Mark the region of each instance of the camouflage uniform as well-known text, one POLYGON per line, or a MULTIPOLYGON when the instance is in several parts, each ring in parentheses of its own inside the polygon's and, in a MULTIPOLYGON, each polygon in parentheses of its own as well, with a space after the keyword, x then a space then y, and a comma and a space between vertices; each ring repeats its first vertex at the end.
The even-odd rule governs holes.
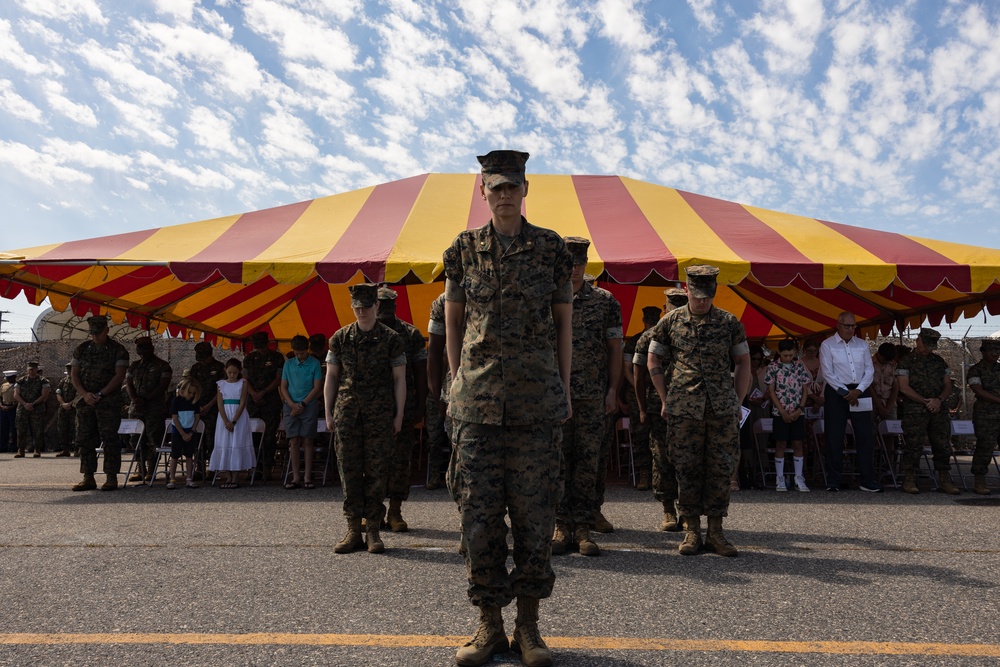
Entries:
MULTIPOLYGON (((442 392, 440 396, 428 395, 426 402, 425 426, 427 431, 428 453, 428 466, 432 475, 444 469, 450 457, 451 447, 447 429, 445 425, 446 411, 440 410, 440 402, 447 404, 450 379, 450 374, 447 369, 446 359, 442 366, 442 377, 441 382, 442 392)), ((445 295, 442 293, 431 303, 428 327, 428 333, 445 337, 446 333, 444 310, 445 295)))
POLYGON ((61 379, 55 393, 65 403, 72 407, 64 408, 61 403, 57 413, 58 432, 62 455, 71 455, 75 447, 75 434, 76 406, 74 402, 77 397, 77 391, 73 385, 71 377, 67 376, 61 379))
MULTIPOLYGON (((261 454, 258 458, 257 465, 258 472, 266 476, 274 466, 277 432, 281 419, 281 400, 276 384, 274 389, 265 394, 261 403, 255 401, 248 395, 247 410, 248 417, 263 419, 265 427, 261 442, 261 454)), ((270 385, 276 379, 280 382, 285 358, 280 352, 268 348, 265 344, 256 348, 244 358, 243 377, 247 379, 250 385, 250 392, 261 391, 270 385)))
MULTIPOLYGON (((424 391, 417 392, 415 366, 421 363, 426 364, 427 354, 425 341, 420 331, 413 325, 394 317, 390 323, 379 320, 403 339, 407 363, 406 378, 407 391, 402 429, 394 436, 392 452, 388 462, 387 498, 398 500, 405 500, 409 497, 412 453, 417 444, 415 425, 418 420, 417 399, 418 393, 422 398, 424 391)), ((426 384, 426 373, 421 373, 422 379, 426 384)))
MULTIPOLYGON (((104 395, 93 407, 82 400, 77 403, 76 442, 81 458, 81 470, 85 476, 92 476, 97 470, 97 448, 104 442, 104 456, 103 471, 110 476, 120 474, 121 462, 121 441, 118 435, 124 402, 122 391, 116 390, 104 395)), ((85 392, 99 392, 110 383, 120 367, 128 368, 130 355, 123 345, 109 338, 102 347, 92 340, 82 343, 74 350, 72 363, 78 373, 81 386, 85 392)))
MULTIPOLYGON (((977 397, 973 409, 973 420, 976 437, 976 445, 972 460, 971 471, 972 475, 984 475, 988 473, 988 467, 993 458, 993 452, 1000 449, 1000 405, 977 397)), ((996 396, 1000 396, 1000 364, 988 362, 983 359, 970 368, 967 376, 969 385, 978 385, 984 390, 996 396)))
POLYGON ((33 410, 28 411, 19 402, 16 414, 16 423, 18 435, 18 453, 23 456, 29 446, 36 454, 40 454, 44 449, 44 431, 47 420, 46 403, 40 400, 45 389, 51 389, 49 381, 37 373, 33 378, 27 375, 17 378, 17 391, 21 400, 28 403, 39 402, 33 406, 33 410))
MULTIPOLYGON (((668 425, 661 415, 662 406, 659 395, 652 383, 647 380, 645 401, 646 405, 646 418, 649 430, 649 444, 653 457, 652 482, 655 500, 672 506, 678 498, 678 486, 676 470, 671 460, 668 444, 668 425)), ((653 329, 651 328, 641 335, 636 345, 632 362, 639 372, 649 373, 646 368, 650 343, 653 337, 653 329)))
POLYGON ((465 554, 471 602, 476 606, 493 608, 507 605, 514 597, 536 600, 550 596, 555 578, 549 559, 556 509, 562 493, 559 420, 567 413, 567 396, 558 370, 552 305, 572 303, 572 259, 562 239, 555 233, 532 225, 522 218, 522 230, 505 248, 492 223, 460 233, 443 257, 447 300, 465 303, 464 337, 460 364, 451 383, 449 414, 452 420, 465 554), (514 537, 514 571, 507 572, 507 512, 514 537))
POLYGON ((133 446, 141 450, 137 452, 137 458, 140 462, 139 469, 142 474, 151 475, 156 455, 155 451, 163 441, 165 429, 165 421, 168 416, 169 405, 166 401, 165 389, 172 377, 172 369, 169 363, 155 355, 148 359, 141 358, 131 363, 126 373, 126 382, 131 384, 136 400, 130 403, 128 410, 128 418, 143 420, 144 432, 140 442, 132 442, 133 446))
POLYGON ((730 478, 739 460, 739 441, 737 415, 739 404, 733 384, 730 361, 732 357, 748 354, 749 350, 743 325, 731 314, 713 306, 705 316, 692 315, 688 307, 678 308, 666 314, 652 330, 649 352, 662 357, 667 392, 666 405, 670 420, 669 456, 675 467, 678 487, 678 515, 686 517, 727 517, 730 498, 730 478))
POLYGON ((218 407, 216 398, 218 390, 218 382, 226 378, 224 362, 210 356, 204 359, 197 359, 189 371, 190 378, 198 382, 201 392, 199 402, 201 406, 200 419, 204 425, 203 444, 203 450, 206 456, 210 456, 213 449, 218 415, 218 407))
POLYGON ((369 332, 362 331, 356 322, 337 331, 330 339, 327 366, 340 366, 339 385, 333 412, 336 454, 344 496, 343 511, 348 520, 365 518, 370 526, 379 526, 384 516, 389 459, 392 449, 392 437, 395 402, 392 368, 406 364, 405 343, 398 334, 378 321, 369 332))
POLYGON ((5 375, 5 379, 0 388, 0 452, 13 451, 17 450, 16 410, 17 404, 14 398, 14 390, 16 386, 16 373, 5 375))
POLYGON ((604 440, 606 419, 604 401, 608 388, 607 341, 622 339, 621 307, 610 292, 584 282, 580 290, 573 295, 573 351, 571 371, 570 395, 573 407, 572 417, 562 425, 562 438, 564 493, 556 515, 558 519, 569 524, 593 525, 594 513, 599 507, 596 494, 599 454, 604 440))
MULTIPOLYGON (((943 406, 937 413, 928 412, 926 406, 907 397, 900 392, 902 401, 900 414, 904 433, 902 464, 905 473, 919 470, 920 457, 928 442, 932 450, 933 463, 936 472, 949 471, 952 452, 950 440, 950 423, 947 408, 943 406)), ((945 378, 950 377, 951 373, 947 364, 940 356, 933 352, 923 355, 914 351, 901 358, 897 365, 896 376, 908 376, 910 388, 925 398, 939 397, 943 391, 945 378)))

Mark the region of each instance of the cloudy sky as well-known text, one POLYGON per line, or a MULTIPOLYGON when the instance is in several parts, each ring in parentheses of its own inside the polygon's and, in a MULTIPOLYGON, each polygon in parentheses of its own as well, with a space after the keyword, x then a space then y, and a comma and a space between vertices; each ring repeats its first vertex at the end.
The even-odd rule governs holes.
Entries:
MULTIPOLYGON (((0 3, 0 192, 5 202, 0 251, 167 225, 309 199, 427 172, 466 172, 476 169, 475 155, 499 146, 530 151, 529 173, 618 174, 757 206, 907 234, 1000 247, 1000 3, 959 1, 767 0, 752 3, 711 0, 490 0, 5 0, 0 3)), ((34 316, 20 300, 0 302, 6 333, 25 336, 34 316)))

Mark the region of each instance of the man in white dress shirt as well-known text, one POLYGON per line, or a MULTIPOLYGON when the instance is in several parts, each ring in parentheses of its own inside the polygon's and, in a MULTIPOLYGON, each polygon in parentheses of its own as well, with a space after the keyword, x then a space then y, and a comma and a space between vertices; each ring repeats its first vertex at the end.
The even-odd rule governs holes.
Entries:
POLYGON ((853 423, 856 452, 856 466, 860 476, 860 490, 879 494, 883 490, 875 478, 873 458, 873 431, 870 398, 870 387, 874 378, 874 370, 867 342, 855 336, 856 320, 851 312, 842 312, 838 317, 836 334, 822 342, 819 352, 821 375, 826 382, 824 412, 827 491, 837 492, 840 488, 843 465, 843 446, 848 418, 853 423), (859 411, 859 399, 868 398, 867 410, 859 411))

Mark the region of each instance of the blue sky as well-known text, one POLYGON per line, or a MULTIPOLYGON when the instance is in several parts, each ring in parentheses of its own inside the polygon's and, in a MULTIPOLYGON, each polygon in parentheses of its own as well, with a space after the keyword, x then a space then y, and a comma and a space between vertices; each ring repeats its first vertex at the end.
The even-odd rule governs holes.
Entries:
MULTIPOLYGON (((953 1, 767 0, 760 2, 600 0, 586 3, 518 0, 241 0, 7 0, 0 4, 0 192, 5 202, 0 249, 6 250, 198 220, 326 195, 426 172, 464 172, 476 169, 475 155, 499 146, 528 150, 532 173, 619 174, 743 203, 850 224, 1000 248, 1000 4, 953 1)), ((0 302, 13 336, 25 336, 36 312, 19 300, 0 302)))

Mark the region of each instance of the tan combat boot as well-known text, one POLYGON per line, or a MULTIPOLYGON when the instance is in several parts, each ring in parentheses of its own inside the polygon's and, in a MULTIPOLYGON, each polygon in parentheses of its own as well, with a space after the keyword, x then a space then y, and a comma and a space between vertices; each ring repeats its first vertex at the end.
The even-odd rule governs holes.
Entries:
POLYGON ((490 661, 493 655, 505 652, 509 649, 509 643, 504 630, 501 608, 496 606, 485 606, 480 608, 480 625, 471 640, 458 649, 456 656, 457 665, 469 667, 475 667, 483 665, 490 661))
POLYGON ((738 555, 738 551, 726 538, 722 529, 723 518, 710 516, 708 519, 708 527, 705 542, 705 548, 725 557, 734 557, 738 555))
POLYGON ((552 541, 552 555, 561 555, 565 553, 570 545, 571 541, 571 532, 569 526, 563 521, 557 519, 555 525, 552 541))
POLYGON ((976 474, 974 477, 974 487, 973 489, 976 494, 983 495, 991 495, 991 492, 986 483, 986 474, 976 474))
POLYGON ((903 483, 901 489, 904 492, 910 494, 919 494, 920 491, 916 484, 916 475, 915 471, 907 471, 905 474, 903 483))
POLYGON ((432 474, 427 483, 425 487, 426 490, 436 490, 441 488, 444 486, 443 475, 440 471, 432 474))
POLYGON ((586 556, 596 556, 600 555, 600 547, 591 539, 589 529, 587 526, 578 525, 575 530, 574 535, 574 541, 578 544, 579 554, 586 556))
POLYGON ((348 530, 343 539, 335 545, 334 552, 339 554, 351 553, 362 545, 362 538, 361 519, 357 518, 348 520, 348 530))
POLYGON ((105 482, 101 485, 100 490, 103 491, 114 491, 118 489, 118 482, 117 475, 112 474, 108 474, 105 482))
POLYGON ((686 532, 683 540, 678 549, 680 554, 685 555, 696 555, 699 551, 702 545, 700 517, 683 517, 686 532))
POLYGON ((637 483, 635 488, 640 491, 647 491, 651 488, 650 477, 650 472, 645 470, 639 472, 637 483))
POLYGON ((539 600, 534 598, 517 597, 517 613, 511 645, 512 649, 520 654, 522 663, 528 667, 547 667, 552 665, 552 654, 540 635, 538 628, 538 618, 539 600))
POLYGON ((380 538, 379 529, 373 525, 369 525, 366 532, 367 551, 370 553, 381 553, 385 551, 385 546, 380 538))
POLYGON ((19 449, 13 458, 24 458, 25 456, 25 450, 23 449, 19 449))
POLYGON ((603 515, 599 508, 594 514, 593 530, 596 532, 605 534, 614 532, 614 527, 603 515))
POLYGON ((948 471, 938 471, 938 491, 944 493, 952 495, 956 495, 960 494, 960 490, 958 488, 952 481, 948 471))
POLYGON ((401 508, 402 500, 398 499, 390 499, 389 509, 386 518, 386 522, 392 532, 407 532, 409 526, 402 517, 401 512, 401 508))
POLYGON ((92 474, 85 474, 82 481, 72 487, 72 491, 77 492, 92 490, 97 488, 96 480, 92 474))
POLYGON ((675 513, 673 501, 663 501, 663 518, 659 530, 667 532, 676 532, 681 530, 682 528, 675 513))

